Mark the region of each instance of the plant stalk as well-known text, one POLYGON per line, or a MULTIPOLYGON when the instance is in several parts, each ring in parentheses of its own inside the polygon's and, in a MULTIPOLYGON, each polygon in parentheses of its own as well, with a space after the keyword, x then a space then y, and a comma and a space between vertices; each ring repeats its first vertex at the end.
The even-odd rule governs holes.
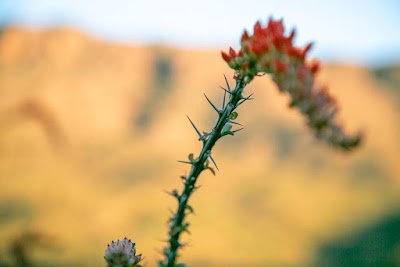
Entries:
MULTIPOLYGON (((248 99, 242 96, 243 91, 246 85, 240 77, 236 79, 236 87, 231 91, 228 84, 228 89, 225 93, 229 93, 229 99, 226 105, 223 104, 222 109, 217 111, 218 113, 218 119, 210 133, 200 134, 194 124, 190 121, 198 134, 203 144, 202 149, 198 157, 194 159, 192 155, 189 158, 190 162, 184 162, 191 164, 191 169, 189 175, 184 177, 184 187, 180 194, 175 190, 171 193, 178 201, 178 206, 176 211, 170 219, 169 237, 167 247, 164 249, 165 261, 160 261, 160 266, 165 267, 185 266, 177 264, 176 263, 179 248, 183 246, 180 242, 180 237, 183 232, 188 231, 189 224, 185 221, 188 214, 194 212, 188 203, 189 199, 196 188, 196 182, 201 172, 206 169, 209 169, 213 172, 212 168, 208 166, 209 162, 208 158, 215 163, 211 156, 211 150, 219 139, 226 135, 233 135, 235 131, 225 130, 224 126, 232 120, 231 114, 238 106, 248 99)), ((210 102, 211 106, 216 107, 210 102)))

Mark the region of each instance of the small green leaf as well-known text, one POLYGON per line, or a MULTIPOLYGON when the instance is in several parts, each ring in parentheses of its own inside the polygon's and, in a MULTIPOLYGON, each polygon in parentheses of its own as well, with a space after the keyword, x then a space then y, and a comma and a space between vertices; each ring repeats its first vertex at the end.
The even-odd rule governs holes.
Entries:
POLYGON ((224 125, 222 129, 221 133, 224 137, 224 135, 229 135, 227 134, 233 135, 231 131, 232 127, 232 124, 228 123, 224 125))
POLYGON ((235 120, 238 116, 238 113, 237 112, 233 112, 229 115, 229 119, 231 120, 235 120))

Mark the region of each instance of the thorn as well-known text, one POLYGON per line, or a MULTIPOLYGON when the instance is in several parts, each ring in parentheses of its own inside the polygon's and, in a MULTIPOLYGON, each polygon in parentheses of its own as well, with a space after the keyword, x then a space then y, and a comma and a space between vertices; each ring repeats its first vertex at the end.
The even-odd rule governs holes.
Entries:
MULTIPOLYGON (((178 246, 184 248, 190 245, 188 244, 190 243, 184 242, 186 243, 179 243, 178 246)), ((183 267, 186 265, 182 264, 178 264, 177 267, 183 267)), ((188 231, 190 230, 185 229, 184 232, 185 230, 188 234, 192 234, 188 231)))
POLYGON ((236 106, 237 107, 238 107, 245 102, 249 100, 253 100, 254 99, 250 97, 255 93, 253 93, 247 97, 243 98, 242 99, 236 106))
POLYGON ((192 165, 192 162, 185 161, 177 160, 177 162, 188 164, 192 165))
POLYGON ((225 74, 224 73, 224 78, 226 82, 228 90, 231 91, 228 81, 225 74))
POLYGON ((226 93, 226 91, 224 91, 223 100, 222 105, 222 109, 226 108, 225 107, 226 93))
POLYGON ((167 194, 172 196, 178 199, 178 201, 180 197, 178 191, 175 189, 170 192, 166 190, 164 190, 165 194, 166 192, 167 194))
POLYGON ((218 171, 219 171, 219 169, 216 163, 210 153, 209 157, 210 159, 213 163, 218 171))
POLYGON ((249 96, 244 98, 245 99, 249 100, 253 98, 251 98, 254 94, 255 93, 251 93, 249 96))
POLYGON ((200 140, 202 137, 202 136, 200 132, 194 124, 189 117, 188 115, 187 117, 195 130, 199 136, 200 140))
POLYGON ((196 186, 192 189, 197 190, 199 189, 203 186, 200 185, 196 186))
POLYGON ((244 126, 243 125, 239 123, 234 121, 230 121, 230 123, 235 124, 240 126, 244 126))
POLYGON ((240 100, 236 106, 236 108, 243 104, 243 103, 247 100, 243 99, 241 100, 240 100))
POLYGON ((245 128, 242 128, 232 131, 232 133, 235 133, 244 129, 245 128))
POLYGON ((230 94, 232 94, 232 92, 226 89, 221 86, 219 87, 227 93, 230 94))
POLYGON ((214 109, 218 114, 220 114, 220 110, 214 105, 206 95, 205 93, 204 95, 205 97, 209 103, 214 109))

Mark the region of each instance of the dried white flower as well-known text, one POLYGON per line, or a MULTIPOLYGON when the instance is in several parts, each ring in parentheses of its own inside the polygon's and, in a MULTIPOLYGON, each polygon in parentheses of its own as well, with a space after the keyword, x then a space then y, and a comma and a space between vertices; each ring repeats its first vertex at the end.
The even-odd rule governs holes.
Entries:
POLYGON ((124 267, 141 266, 137 264, 142 260, 142 255, 140 254, 136 256, 136 252, 135 243, 132 243, 131 240, 125 237, 122 241, 118 240, 116 242, 112 241, 112 243, 108 245, 107 249, 106 249, 104 258, 107 263, 107 267, 124 267))

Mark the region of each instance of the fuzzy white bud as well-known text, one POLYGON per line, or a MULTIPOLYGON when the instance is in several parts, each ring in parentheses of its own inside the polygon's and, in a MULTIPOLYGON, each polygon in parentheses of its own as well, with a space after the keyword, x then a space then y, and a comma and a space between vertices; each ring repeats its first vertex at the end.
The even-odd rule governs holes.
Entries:
POLYGON ((136 250, 135 243, 132 243, 131 240, 125 237, 122 241, 118 240, 116 242, 112 241, 112 243, 108 245, 107 249, 106 249, 104 258, 107 263, 107 267, 128 267, 139 266, 138 264, 142 258, 141 254, 136 256, 136 250))

